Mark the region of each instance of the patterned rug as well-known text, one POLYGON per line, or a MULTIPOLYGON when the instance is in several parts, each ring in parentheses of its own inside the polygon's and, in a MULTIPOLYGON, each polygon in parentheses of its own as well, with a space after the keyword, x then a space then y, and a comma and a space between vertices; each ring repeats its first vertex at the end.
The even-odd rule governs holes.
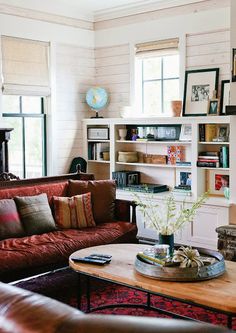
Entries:
MULTIPOLYGON (((34 278, 16 283, 15 285, 22 288, 48 296, 75 307, 77 306, 76 296, 77 286, 77 274, 68 268, 34 278)), ((146 300, 146 293, 122 286, 118 286, 111 283, 93 280, 91 282, 91 307, 95 307, 110 304, 145 304, 146 300)), ((151 305, 179 314, 210 323, 226 326, 227 324, 227 319, 225 315, 212 312, 196 306, 189 305, 157 296, 151 296, 151 305)), ((156 311, 133 307, 129 308, 125 307, 118 307, 102 310, 97 310, 96 313, 142 316, 159 317, 168 317, 168 315, 161 314, 156 311)), ((82 297, 82 311, 86 311, 86 298, 84 294, 82 297)), ((236 319, 234 319, 232 328, 236 330, 236 319)))

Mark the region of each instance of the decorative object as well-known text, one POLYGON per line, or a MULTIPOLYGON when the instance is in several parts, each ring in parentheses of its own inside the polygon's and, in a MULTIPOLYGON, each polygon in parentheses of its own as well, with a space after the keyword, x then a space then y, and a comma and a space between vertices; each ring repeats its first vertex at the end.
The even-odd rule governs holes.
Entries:
POLYGON ((174 251, 174 254, 172 260, 174 262, 180 263, 180 268, 193 267, 200 267, 204 266, 204 263, 201 257, 200 256, 199 251, 196 249, 192 249, 191 247, 187 247, 181 246, 179 249, 174 251))
POLYGON ((87 135, 89 140, 98 140, 96 139, 103 140, 109 140, 109 128, 107 127, 90 127, 89 126, 87 135))
POLYGON ((125 152, 119 151, 118 154, 118 162, 132 163, 137 162, 138 162, 138 153, 136 152, 125 152))
POLYGON ((172 100, 171 103, 172 116, 174 117, 178 117, 181 116, 182 106, 182 101, 180 100, 172 100))
POLYGON ((220 115, 225 115, 226 113, 226 104, 227 106, 230 102, 230 80, 222 80, 221 83, 221 90, 220 107, 220 115))
POLYGON ((168 235, 164 235, 166 234, 159 233, 159 244, 165 245, 163 244, 165 244, 169 246, 169 252, 172 257, 174 250, 174 234, 168 235))
POLYGON ((216 196, 224 196, 224 188, 229 186, 230 179, 229 178, 229 173, 228 171, 220 170, 207 170, 207 177, 206 188, 209 193, 209 195, 216 196))
POLYGON ((226 105, 225 108, 226 111, 226 115, 236 115, 236 105, 226 105))
POLYGON ((217 141, 222 142, 228 142, 229 138, 229 126, 226 124, 222 124, 218 126, 217 141))
POLYGON ((89 106, 91 109, 92 110, 96 112, 96 116, 90 118, 103 118, 100 116, 98 116, 98 112, 100 111, 107 105, 108 101, 108 95, 107 91, 103 88, 99 87, 93 87, 89 89, 86 94, 86 101, 89 106))
POLYGON ((184 146, 168 146, 167 149, 167 163, 170 164, 176 164, 176 162, 180 162, 184 160, 184 146))
POLYGON ((219 99, 214 98, 209 100, 208 109, 207 115, 210 116, 214 116, 218 115, 219 111, 219 99))
POLYGON ((145 163, 152 164, 166 164, 167 160, 167 155, 148 154, 144 154, 143 158, 143 162, 145 163))
POLYGON ((195 202, 189 203, 186 207, 186 203, 184 200, 180 205, 178 208, 173 194, 168 195, 163 201, 163 205, 157 204, 153 195, 148 193, 142 198, 135 192, 134 195, 135 201, 144 217, 145 222, 147 225, 149 227, 156 230, 159 234, 164 235, 171 235, 182 228, 187 222, 192 222, 196 214, 197 209, 206 201, 208 194, 207 192, 201 195, 195 202))
POLYGON ((155 140, 162 141, 172 141, 179 140, 181 125, 165 125, 161 126, 157 126, 157 128, 154 128, 155 136, 155 140))
POLYGON ((128 129, 122 129, 124 128, 118 130, 118 131, 120 139, 120 140, 125 141, 126 140, 127 130, 128 129))
POLYGON ((232 82, 235 82, 236 80, 236 48, 233 48, 232 51, 232 82))
POLYGON ((191 141, 192 139, 192 128, 191 124, 182 124, 181 126, 181 130, 179 140, 182 141, 191 141))
POLYGON ((217 277, 221 275, 225 272, 225 263, 222 254, 216 251, 205 249, 195 249, 185 248, 181 247, 176 254, 176 259, 180 260, 180 254, 185 257, 186 261, 182 265, 188 267, 180 267, 178 262, 174 266, 173 262, 167 261, 163 264, 162 262, 154 264, 143 259, 138 253, 136 257, 135 264, 135 268, 140 274, 161 280, 172 281, 198 281, 211 279, 217 277), (200 266, 201 261, 205 264, 200 266), (199 259, 197 253, 201 254, 199 259), (198 267, 197 262, 199 265, 198 267))
POLYGON ((185 76, 184 98, 183 103, 183 116, 198 116, 207 115, 208 106, 208 102, 213 96, 213 91, 218 89, 219 68, 211 68, 207 69, 192 70, 186 71, 185 76))
POLYGON ((190 189, 192 184, 192 179, 191 175, 192 176, 190 171, 186 171, 181 169, 176 169, 176 186, 180 186, 178 185, 185 186, 190 186, 190 189))

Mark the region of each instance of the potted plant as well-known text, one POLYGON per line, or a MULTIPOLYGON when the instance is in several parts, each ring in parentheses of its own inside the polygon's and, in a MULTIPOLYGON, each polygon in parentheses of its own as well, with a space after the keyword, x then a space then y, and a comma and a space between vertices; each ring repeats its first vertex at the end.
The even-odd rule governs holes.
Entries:
POLYGON ((170 252, 173 253, 174 247, 174 233, 182 228, 187 222, 192 222, 196 214, 197 209, 205 202, 208 196, 208 192, 205 192, 192 203, 186 203, 185 200, 180 203, 180 207, 177 207, 176 199, 172 193, 164 198, 162 205, 157 204, 154 195, 150 193, 145 194, 145 198, 141 198, 139 194, 134 193, 135 201, 143 215, 146 223, 150 228, 154 229, 158 232, 159 236, 159 244, 170 244, 170 252))

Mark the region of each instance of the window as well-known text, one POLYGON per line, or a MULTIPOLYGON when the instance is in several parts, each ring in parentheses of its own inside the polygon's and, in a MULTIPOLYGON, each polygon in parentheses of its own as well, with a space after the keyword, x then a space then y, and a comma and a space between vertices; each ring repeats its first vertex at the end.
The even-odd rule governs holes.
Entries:
POLYGON ((161 116, 170 114, 170 100, 179 100, 179 65, 178 42, 175 40, 140 44, 136 45, 136 98, 137 106, 141 106, 141 113, 146 116, 161 116))
POLYGON ((7 126, 14 129, 11 133, 11 138, 8 143, 9 147, 9 161, 10 171, 21 178, 31 178, 46 175, 46 139, 45 135, 46 131, 46 116, 44 110, 44 98, 36 96, 26 96, 2 95, 3 103, 3 117, 5 118, 5 122, 7 126))

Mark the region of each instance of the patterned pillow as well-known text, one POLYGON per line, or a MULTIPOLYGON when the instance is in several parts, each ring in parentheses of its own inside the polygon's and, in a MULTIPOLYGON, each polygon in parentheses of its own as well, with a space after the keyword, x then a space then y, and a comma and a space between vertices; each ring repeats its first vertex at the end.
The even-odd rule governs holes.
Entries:
POLYGON ((87 194, 78 195, 71 197, 58 197, 54 196, 54 208, 55 220, 58 227, 64 229, 74 228, 77 229, 88 227, 91 227, 96 225, 93 217, 91 201, 91 193, 85 193, 87 194))
POLYGON ((47 195, 44 193, 36 196, 16 197, 14 198, 25 230, 28 235, 40 234, 45 233, 56 230, 56 227, 48 201, 47 195))
POLYGON ((0 200, 0 240, 11 238, 24 236, 25 234, 23 227, 20 220, 16 205, 13 199, 2 199, 4 200, 0 200))

